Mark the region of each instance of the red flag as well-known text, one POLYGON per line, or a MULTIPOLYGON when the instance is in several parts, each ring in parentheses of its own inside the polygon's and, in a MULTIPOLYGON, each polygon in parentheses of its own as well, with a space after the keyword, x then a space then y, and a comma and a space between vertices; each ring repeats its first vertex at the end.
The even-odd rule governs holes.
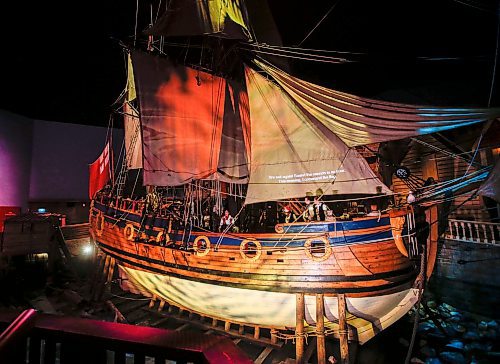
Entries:
POLYGON ((91 200, 94 197, 95 193, 102 189, 110 179, 110 146, 108 141, 105 147, 99 158, 93 163, 89 167, 89 196, 91 200))

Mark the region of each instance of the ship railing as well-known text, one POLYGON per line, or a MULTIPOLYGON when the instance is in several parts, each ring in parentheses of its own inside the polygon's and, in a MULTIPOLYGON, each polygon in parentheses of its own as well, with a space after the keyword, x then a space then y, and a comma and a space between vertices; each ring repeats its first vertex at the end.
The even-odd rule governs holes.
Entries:
POLYGON ((500 245, 500 223, 462 220, 449 219, 448 224, 448 229, 445 235, 446 239, 466 242, 486 244, 500 245))
POLYGON ((0 363, 44 363, 48 364, 63 363, 143 363, 147 362, 166 363, 248 363, 253 362, 228 338, 215 335, 162 329, 109 322, 73 317, 43 314, 30 309, 19 314, 13 311, 0 311, 0 363))

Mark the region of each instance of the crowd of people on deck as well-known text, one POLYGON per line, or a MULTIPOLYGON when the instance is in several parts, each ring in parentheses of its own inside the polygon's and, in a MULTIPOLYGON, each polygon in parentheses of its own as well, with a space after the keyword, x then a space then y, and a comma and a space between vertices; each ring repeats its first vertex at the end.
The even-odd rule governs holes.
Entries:
MULTIPOLYGON (((274 231, 276 223, 283 223, 287 224, 291 223, 304 222, 310 223, 312 222, 331 221, 338 219, 349 219, 357 215, 351 210, 344 209, 344 212, 336 216, 331 208, 322 200, 323 192, 319 188, 314 195, 312 192, 307 193, 303 201, 302 211, 298 205, 289 204, 284 206, 279 210, 274 209, 271 205, 260 208, 257 215, 248 212, 244 212, 239 220, 233 216, 228 208, 224 208, 224 213, 221 215, 210 213, 208 208, 204 210, 202 221, 202 227, 207 230, 222 232, 270 232, 274 231)), ((380 214, 377 205, 372 204, 368 211, 362 211, 367 216, 375 216, 380 214)))
POLYGON ((197 227, 207 231, 236 233, 241 232, 274 232, 276 224, 281 223, 287 224, 291 223, 304 222, 308 223, 326 221, 333 221, 337 219, 350 219, 356 216, 374 216, 381 215, 378 206, 374 204, 369 205, 368 211, 363 210, 361 215, 356 215, 352 209, 346 209, 344 204, 333 204, 329 206, 322 200, 323 191, 319 188, 315 194, 307 192, 302 204, 294 203, 283 205, 276 211, 276 207, 280 204, 265 204, 257 212, 256 208, 243 210, 241 214, 232 215, 231 211, 237 211, 236 206, 228 206, 227 200, 223 200, 222 213, 207 199, 208 203, 203 206, 203 213, 199 216, 195 216, 188 222, 182 216, 183 205, 182 200, 170 200, 165 202, 155 191, 147 191, 146 196, 139 200, 133 201, 126 198, 118 198, 111 204, 116 205, 119 199, 125 208, 142 212, 141 220, 145 226, 149 220, 145 217, 149 215, 160 216, 166 216, 165 213, 174 217, 176 221, 176 227, 182 229, 185 223, 189 223, 192 228, 197 227))

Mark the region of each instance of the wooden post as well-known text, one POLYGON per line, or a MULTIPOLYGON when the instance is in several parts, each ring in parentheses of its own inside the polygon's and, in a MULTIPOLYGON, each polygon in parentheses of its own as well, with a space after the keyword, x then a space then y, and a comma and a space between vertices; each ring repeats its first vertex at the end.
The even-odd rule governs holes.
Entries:
POLYGON ((296 364, 304 364, 304 326, 305 308, 304 293, 300 293, 296 295, 296 327, 295 331, 296 337, 296 364))
POLYGON ((160 300, 160 304, 158 308, 158 312, 161 312, 163 309, 166 302, 165 300, 160 300))
POLYGON ((153 295, 150 301, 148 308, 151 309, 154 307, 156 300, 157 296, 156 298, 156 295, 153 295))
POLYGON ((270 331, 271 339, 271 343, 273 344, 277 344, 278 340, 277 334, 278 332, 279 331, 275 329, 271 329, 270 331))
POLYGON ((105 285, 107 285, 111 283, 113 277, 116 261, 112 256, 110 259, 110 261, 107 277, 105 283, 105 285))
POLYGON ((339 324, 340 350, 341 356, 341 364, 349 364, 348 338, 348 335, 346 319, 346 303, 344 294, 338 294, 338 302, 339 324))
POLYGON ((259 339, 260 337, 260 328, 259 326, 255 326, 254 329, 254 337, 255 339, 259 339))
POLYGON ((324 331, 324 298, 323 294, 316 294, 316 324, 317 346, 317 352, 318 364, 326 364, 325 336, 324 331))

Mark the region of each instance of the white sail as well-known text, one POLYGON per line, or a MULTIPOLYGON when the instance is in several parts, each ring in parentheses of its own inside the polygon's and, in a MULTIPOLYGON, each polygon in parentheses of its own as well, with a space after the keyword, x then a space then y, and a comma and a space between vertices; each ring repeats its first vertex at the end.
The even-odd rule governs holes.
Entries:
POLYGON ((315 119, 327 127, 349 146, 355 146, 398 139, 432 133, 483 122, 500 116, 500 108, 455 108, 412 105, 388 102, 365 98, 341 92, 304 81, 274 67, 255 60, 258 66, 273 77, 276 82, 282 87, 294 102, 299 105, 310 118, 315 119))
POLYGON ((249 96, 251 128, 250 178, 246 199, 246 204, 265 201, 302 197, 308 192, 316 193, 319 188, 325 194, 365 193, 370 194, 390 192, 388 188, 378 179, 365 160, 354 149, 347 147, 343 141, 321 124, 310 120, 288 96, 276 85, 251 69, 246 67, 247 90, 249 96))
POLYGON ((143 167, 142 150, 142 139, 140 127, 140 121, 138 112, 126 102, 124 105, 124 120, 125 142, 127 165, 127 169, 139 169, 143 167))

